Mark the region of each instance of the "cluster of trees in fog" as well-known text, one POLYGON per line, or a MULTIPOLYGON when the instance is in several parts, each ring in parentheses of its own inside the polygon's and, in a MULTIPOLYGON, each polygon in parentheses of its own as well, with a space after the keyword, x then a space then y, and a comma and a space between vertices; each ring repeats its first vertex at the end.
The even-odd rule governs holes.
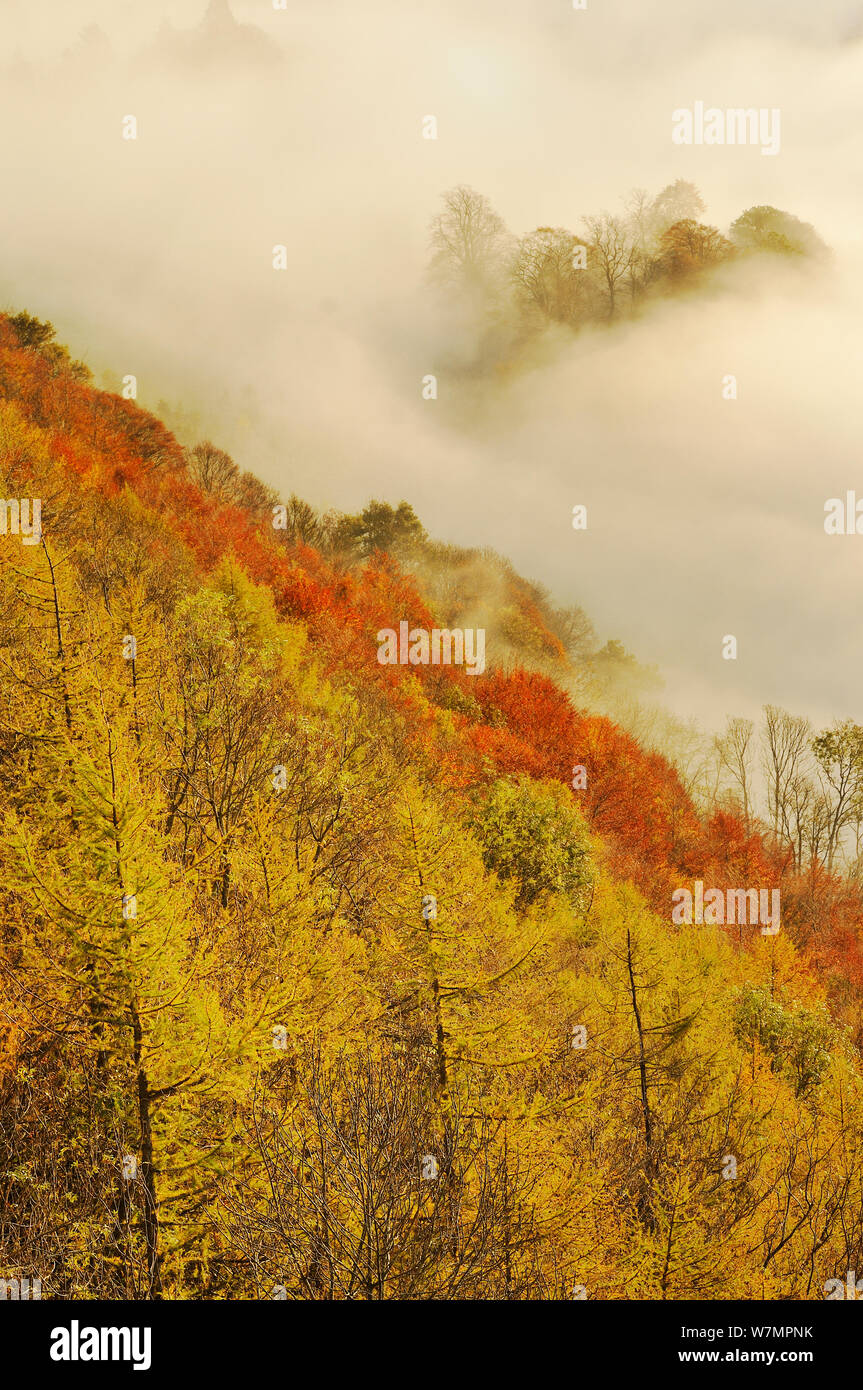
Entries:
POLYGON ((526 328, 559 323, 573 329, 592 322, 606 322, 635 311, 643 301, 688 287, 705 273, 728 261, 763 253, 794 258, 824 258, 830 252, 812 227, 791 214, 763 204, 744 211, 724 233, 701 219, 706 207, 696 186, 680 178, 653 196, 643 189, 633 189, 619 215, 604 211, 583 217, 581 230, 543 225, 520 237, 513 236, 486 196, 463 184, 444 193, 443 208, 432 221, 430 275, 436 283, 475 310, 513 308, 526 328))
POLYGON ((829 873, 840 873, 855 882, 863 882, 863 726, 850 719, 839 720, 819 732, 810 720, 769 704, 764 707, 760 723, 741 717, 729 717, 721 734, 708 735, 694 720, 683 720, 657 703, 647 678, 655 673, 628 658, 631 671, 622 660, 617 663, 618 685, 605 682, 599 689, 596 703, 623 725, 641 744, 660 752, 675 764, 685 786, 704 812, 729 811, 739 816, 748 831, 763 833, 786 854, 789 869, 797 874, 819 865, 829 873))
POLYGON ((369 559, 377 552, 385 551, 402 560, 409 560, 433 544, 411 506, 403 500, 395 507, 374 499, 359 513, 351 515, 334 510, 321 512, 293 493, 284 504, 278 492, 260 481, 253 473, 241 469, 229 454, 207 439, 185 451, 185 462, 190 478, 205 495, 218 502, 241 506, 257 520, 274 519, 275 538, 291 545, 311 546, 328 556, 348 564, 369 559), (275 516, 275 508, 281 508, 281 515, 275 516))
POLYGON ((817 734, 809 720, 767 704, 760 727, 747 718, 729 718, 724 733, 717 737, 718 769, 722 784, 749 825, 757 817, 789 852, 797 872, 815 861, 824 864, 829 872, 849 862, 856 877, 860 870, 863 845, 863 727, 850 720, 838 721, 830 728, 817 734))
POLYGON ((620 688, 657 691, 662 683, 654 667, 642 666, 614 639, 601 648, 591 621, 579 604, 557 605, 544 585, 520 576, 508 560, 488 547, 463 547, 431 539, 411 504, 403 500, 394 506, 374 498, 359 513, 321 512, 293 493, 283 505, 277 494, 208 440, 185 452, 190 478, 211 498, 241 506, 261 522, 272 516, 274 507, 282 508, 281 524, 273 535, 287 547, 310 546, 341 567, 356 567, 385 552, 415 576, 444 625, 459 624, 468 612, 475 624, 485 627, 499 665, 517 660, 542 669, 559 670, 562 655, 577 667, 580 696, 609 699, 620 688), (543 629, 560 647, 551 648, 541 635, 543 629))

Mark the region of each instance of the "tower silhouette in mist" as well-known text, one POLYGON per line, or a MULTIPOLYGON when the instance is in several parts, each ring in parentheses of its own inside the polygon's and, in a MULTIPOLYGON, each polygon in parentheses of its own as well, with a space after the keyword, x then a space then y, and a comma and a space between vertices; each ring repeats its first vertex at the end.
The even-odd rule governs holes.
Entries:
POLYGON ((211 0, 203 19, 201 27, 207 34, 220 35, 232 32, 239 27, 229 5, 229 0, 211 0))
POLYGON ((210 0, 203 15, 191 29, 177 29, 166 19, 149 54, 149 60, 153 65, 167 63, 190 70, 251 71, 274 71, 282 66, 283 56, 280 46, 256 25, 240 21, 235 17, 229 0, 210 0))

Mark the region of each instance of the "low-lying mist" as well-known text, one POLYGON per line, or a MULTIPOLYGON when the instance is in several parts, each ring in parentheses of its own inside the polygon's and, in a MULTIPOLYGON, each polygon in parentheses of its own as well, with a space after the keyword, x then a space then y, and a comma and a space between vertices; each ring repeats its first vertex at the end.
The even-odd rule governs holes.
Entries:
POLYGON ((317 506, 354 510, 373 497, 411 502, 431 535, 463 545, 495 547, 565 604, 580 603, 603 638, 615 637, 665 676, 665 703, 712 726, 773 702, 823 722, 858 712, 863 661, 855 643, 859 563, 853 538, 824 535, 824 501, 863 486, 858 432, 859 326, 863 302, 858 210, 862 49, 852 5, 730 4, 714 16, 685 5, 607 0, 579 13, 562 1, 438 5, 302 3, 280 13, 262 0, 217 4, 203 27, 205 0, 137 6, 69 0, 38 26, 30 4, 7 4, 0 28, 7 65, 0 97, 7 147, 0 301, 48 319, 103 385, 134 373, 142 405, 164 414, 186 444, 208 436, 285 495, 295 491, 317 506), (654 302, 636 319, 537 338, 500 370, 476 362, 475 324, 448 311, 427 278, 429 224, 446 189, 465 182, 486 194, 515 237, 547 225, 582 234, 585 215, 619 211, 633 186, 655 193, 679 177, 697 184, 707 205, 703 220, 723 231, 747 207, 771 203, 813 224, 835 253, 829 267, 808 274, 766 259, 717 275, 696 294, 654 302), (672 145, 671 111, 694 102, 782 109, 781 152, 672 145), (573 505, 588 507, 588 530, 572 530, 573 505), (438 399, 423 399, 422 377, 438 374, 438 399), (737 636, 738 660, 722 660, 725 635, 737 636), (138 140, 121 138, 126 115, 138 119, 138 140), (286 246, 287 270, 273 270, 273 246, 286 246), (738 399, 722 399, 725 375, 737 377, 738 399), (422 139, 423 117, 436 116, 437 140, 422 139))

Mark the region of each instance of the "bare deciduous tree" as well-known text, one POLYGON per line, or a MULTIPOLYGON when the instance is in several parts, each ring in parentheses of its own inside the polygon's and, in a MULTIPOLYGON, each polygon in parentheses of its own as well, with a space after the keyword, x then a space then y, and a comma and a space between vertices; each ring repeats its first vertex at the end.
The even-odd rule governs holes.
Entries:
POLYGON ((432 275, 443 283, 460 285, 470 291, 487 289, 503 263, 508 244, 506 227, 501 217, 495 212, 488 198, 465 185, 460 185, 444 194, 444 210, 434 218, 431 225, 432 275))
POLYGON ((576 252, 585 245, 573 234, 562 228, 542 227, 519 240, 511 265, 510 276, 516 289, 522 299, 536 307, 546 317, 556 322, 574 324, 582 316, 588 293, 585 269, 576 266, 576 252))
POLYGON ((188 452, 187 459, 190 471, 194 480, 205 492, 217 495, 226 500, 233 500, 237 494, 240 481, 240 470, 229 454, 204 440, 188 452))
POLYGON ((603 212, 584 219, 590 247, 590 258, 595 258, 594 262, 605 283, 608 297, 608 319, 614 318, 618 285, 629 273, 632 265, 634 248, 625 219, 603 212))
POLYGON ((506 1141, 505 1122, 484 1111, 477 1090, 452 1092, 445 1114, 441 1112, 428 1058, 411 1059, 405 1051, 381 1055, 369 1049, 355 1056, 341 1055, 328 1065, 317 1051, 297 1061, 298 1080, 277 1112, 273 1093, 258 1092, 251 1119, 263 1172, 240 1172, 224 1200, 223 1226, 258 1295, 281 1285, 289 1299, 398 1299, 517 1298, 541 1295, 543 1284, 534 1258, 540 1233, 530 1202, 534 1180, 526 1178, 506 1141))
POLYGON ((717 737, 716 746, 721 769, 727 773, 738 796, 745 820, 748 826, 752 809, 752 743, 754 735, 754 725, 752 721, 742 718, 728 718, 725 734, 717 737))
POLYGON ((767 789, 767 806, 769 823, 777 840, 788 844, 792 839, 790 810, 791 790, 798 778, 806 772, 812 730, 808 719, 791 715, 775 706, 769 705, 764 707, 764 724, 762 734, 762 763, 767 789))

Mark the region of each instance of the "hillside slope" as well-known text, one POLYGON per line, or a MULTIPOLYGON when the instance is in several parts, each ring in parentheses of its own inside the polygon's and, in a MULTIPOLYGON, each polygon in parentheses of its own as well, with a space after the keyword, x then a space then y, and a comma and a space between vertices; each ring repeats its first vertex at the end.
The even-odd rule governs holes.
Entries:
POLYGON ((578 610, 565 613, 497 558, 433 546, 408 506, 322 520, 300 502, 280 499, 209 444, 186 453, 161 423, 131 402, 97 391, 44 324, 23 315, 0 318, 0 480, 4 499, 41 499, 42 536, 0 535, 0 767, 3 776, 0 1177, 0 1245, 7 1274, 41 1275, 47 1297, 261 1298, 282 1287, 289 1298, 815 1298, 863 1257, 860 913, 856 891, 818 866, 795 875, 779 848, 730 811, 702 818, 674 768, 607 719, 572 703, 590 627, 578 610), (782 931, 672 924, 671 892, 698 879, 716 888, 782 888, 782 931), (487 669, 379 663, 381 630, 481 625, 488 629, 487 669))

